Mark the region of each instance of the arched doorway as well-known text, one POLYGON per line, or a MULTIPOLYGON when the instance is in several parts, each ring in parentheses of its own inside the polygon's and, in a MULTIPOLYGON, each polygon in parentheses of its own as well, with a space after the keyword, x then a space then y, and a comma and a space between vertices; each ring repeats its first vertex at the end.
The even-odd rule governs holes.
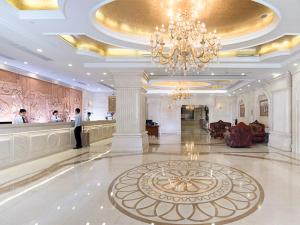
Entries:
POLYGON ((207 142, 208 134, 207 127, 208 129, 209 117, 209 110, 207 106, 203 105, 182 105, 181 110, 181 143, 200 143, 207 142))

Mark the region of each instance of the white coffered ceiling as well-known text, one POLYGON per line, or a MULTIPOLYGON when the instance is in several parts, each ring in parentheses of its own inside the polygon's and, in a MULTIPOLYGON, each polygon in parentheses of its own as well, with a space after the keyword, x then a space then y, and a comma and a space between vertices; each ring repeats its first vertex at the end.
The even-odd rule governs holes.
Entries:
MULTIPOLYGON (((259 80, 268 80, 289 70, 294 71, 300 64, 300 46, 287 49, 283 49, 264 55, 223 57, 198 74, 191 73, 184 77, 180 74, 168 75, 163 69, 152 63, 148 54, 121 56, 100 55, 94 52, 75 48, 60 37, 60 35, 84 35, 105 45, 117 48, 149 51, 148 40, 144 38, 131 37, 100 26, 95 19, 95 14, 98 8, 102 5, 108 4, 112 0, 58 0, 59 6, 57 10, 19 10, 4 0, 0 0, 0 63, 1 67, 26 74, 37 76, 49 80, 92 91, 105 91, 113 89, 113 80, 112 75, 120 71, 125 72, 138 71, 147 73, 152 81, 168 81, 172 80, 197 81, 204 80, 213 83, 218 80, 237 81, 230 85, 224 85, 218 89, 226 90, 230 93, 259 80)), ((257 2, 266 6, 273 10, 278 17, 271 25, 264 29, 250 34, 223 41, 224 50, 234 50, 252 48, 270 42, 287 35, 300 35, 300 0, 257 0, 257 2)), ((231 10, 235 10, 234 5, 231 10)))

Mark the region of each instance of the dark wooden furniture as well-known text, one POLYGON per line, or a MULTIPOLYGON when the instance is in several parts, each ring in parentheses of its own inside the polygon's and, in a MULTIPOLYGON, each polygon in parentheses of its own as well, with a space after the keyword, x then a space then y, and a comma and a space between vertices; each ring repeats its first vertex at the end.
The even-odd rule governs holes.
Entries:
POLYGON ((236 125, 237 126, 230 127, 228 131, 225 135, 225 140, 227 145, 231 147, 250 147, 252 144, 252 131, 250 126, 242 122, 241 122, 236 125))
POLYGON ((264 124, 260 123, 257 120, 255 121, 254 122, 249 124, 250 128, 251 126, 252 134, 252 141, 255 143, 264 143, 266 139, 265 126, 264 124))
POLYGON ((152 136, 159 137, 159 126, 157 125, 146 125, 146 131, 147 131, 149 136, 152 136))
POLYGON ((215 138, 220 137, 220 138, 224 138, 224 134, 226 131, 226 127, 229 128, 231 127, 231 123, 227 122, 223 122, 221 119, 220 121, 212 123, 210 123, 209 130, 211 137, 215 138))

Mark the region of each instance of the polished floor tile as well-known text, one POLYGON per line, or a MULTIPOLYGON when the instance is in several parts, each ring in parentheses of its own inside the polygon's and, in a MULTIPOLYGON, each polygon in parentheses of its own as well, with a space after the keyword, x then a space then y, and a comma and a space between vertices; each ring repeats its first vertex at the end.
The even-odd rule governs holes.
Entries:
POLYGON ((118 153, 110 152, 110 143, 97 143, 91 146, 90 151, 74 152, 73 150, 60 157, 49 157, 5 170, 0 172, 0 224, 11 225, 138 225, 146 224, 167 225, 181 225, 185 224, 194 225, 230 224, 239 225, 275 225, 296 224, 300 219, 300 211, 299 207, 300 197, 300 161, 298 156, 269 148, 264 145, 256 145, 250 148, 242 149, 232 149, 226 146, 221 139, 211 140, 205 131, 193 131, 189 128, 183 131, 183 135, 162 135, 158 140, 151 138, 151 145, 148 152, 118 153), (9 180, 9 171, 13 171, 9 180))

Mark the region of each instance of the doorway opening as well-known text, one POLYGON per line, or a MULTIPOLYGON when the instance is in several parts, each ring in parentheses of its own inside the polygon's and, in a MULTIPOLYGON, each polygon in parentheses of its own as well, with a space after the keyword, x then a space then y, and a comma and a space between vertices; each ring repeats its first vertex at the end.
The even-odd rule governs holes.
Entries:
POLYGON ((200 143, 207 142, 209 137, 208 133, 209 115, 209 109, 207 106, 201 105, 182 105, 181 110, 181 143, 187 144, 194 143, 200 143))

